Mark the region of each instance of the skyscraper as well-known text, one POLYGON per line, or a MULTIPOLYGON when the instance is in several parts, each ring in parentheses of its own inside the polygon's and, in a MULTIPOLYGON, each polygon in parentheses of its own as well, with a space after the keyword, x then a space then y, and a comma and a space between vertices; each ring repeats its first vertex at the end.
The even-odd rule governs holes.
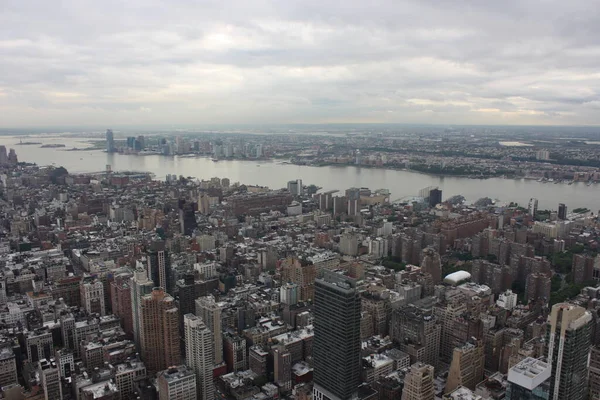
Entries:
POLYGON ((409 371, 405 376, 404 381, 404 387, 402 393, 402 400, 434 400, 435 394, 433 382, 434 376, 434 367, 420 362, 412 365, 409 371))
POLYGON ((559 203, 558 210, 558 219, 561 220, 566 220, 567 218, 567 206, 563 203, 559 203))
POLYGON ((221 364, 223 361, 223 348, 222 325, 221 319, 222 307, 219 303, 216 302, 214 296, 210 295, 199 298, 196 301, 196 315, 202 318, 208 329, 212 332, 214 347, 214 364, 221 364))
POLYGON ((294 283, 298 285, 298 300, 305 301, 312 300, 314 297, 314 284, 316 276, 316 268, 313 263, 293 257, 289 257, 281 263, 281 271, 282 281, 286 283, 289 282, 294 283))
POLYGON ((191 236, 196 228, 197 228, 197 224, 195 214, 198 208, 197 203, 193 202, 187 202, 184 200, 180 200, 179 205, 179 219, 180 223, 181 233, 185 235, 191 236))
POLYGON ((174 282, 172 278, 171 263, 169 253, 165 248, 165 243, 162 241, 157 241, 152 243, 151 249, 148 253, 148 277, 153 282, 155 287, 162 287, 165 291, 170 292, 173 290, 174 282))
POLYGON ((442 283, 442 268, 440 254, 432 247, 427 247, 421 252, 421 257, 420 266, 422 271, 430 274, 435 285, 442 283))
POLYGON ((4 145, 0 145, 0 165, 4 165, 8 163, 7 149, 6 148, 4 145))
POLYGON ((442 327, 433 311, 432 307, 426 298, 394 310, 392 314, 390 331, 390 335, 393 340, 398 343, 401 350, 410 355, 412 362, 422 362, 434 366, 437 364, 440 351, 440 345, 442 337, 442 327))
POLYGON ((207 328, 202 319, 192 314, 186 314, 184 317, 184 327, 186 347, 186 361, 188 366, 194 370, 196 377, 196 382, 198 399, 203 400, 210 400, 214 399, 213 371, 214 349, 212 341, 212 332, 207 328))
POLYGON ((302 179, 298 179, 297 180, 293 180, 288 182, 287 184, 287 188, 290 193, 294 196, 301 196, 303 193, 302 179))
POLYGON ((592 314, 582 307, 566 303, 554 304, 548 320, 547 344, 546 353, 548 361, 552 366, 552 371, 550 383, 550 400, 577 400, 584 399, 587 393, 587 364, 590 347, 590 338, 592 314))
POLYGON ((538 209, 538 199, 534 198, 531 198, 528 205, 528 213, 533 217, 535 217, 536 214, 538 209))
POLYGON ((435 188, 430 191, 429 194, 428 203, 429 201, 429 207, 434 207, 442 202, 442 190, 435 188))
POLYGON ((473 343, 468 342, 463 346, 455 348, 451 364, 445 389, 445 393, 449 393, 461 386, 474 390, 476 385, 482 381, 484 377, 484 349, 481 341, 473 343))
POLYGON ((315 280, 314 323, 315 333, 313 345, 314 373, 314 387, 313 392, 315 400, 345 400, 355 397, 359 383, 360 373, 360 321, 361 303, 355 280, 332 271, 324 270, 323 277, 315 280))
POLYGON ((596 399, 600 398, 600 347, 595 346, 591 348, 590 354, 589 377, 589 399, 596 399))
POLYGON ((107 153, 111 153, 115 152, 114 137, 113 131, 111 129, 107 129, 106 134, 106 149, 107 153))
POLYGON ((154 286, 153 282, 148 277, 146 270, 141 263, 137 264, 132 281, 131 292, 131 303, 134 341, 139 351, 141 348, 141 335, 140 312, 141 297, 151 293, 154 286))
POLYGON ((131 292, 131 281, 132 275, 128 272, 126 273, 120 273, 114 276, 114 280, 110 283, 111 301, 113 313, 120 318, 122 327, 127 335, 133 335, 133 319, 131 292))
POLYGON ((149 373, 154 373, 180 363, 180 358, 178 310, 175 304, 175 300, 170 296, 161 288, 154 288, 151 294, 142 296, 140 307, 141 343, 142 356, 149 373))

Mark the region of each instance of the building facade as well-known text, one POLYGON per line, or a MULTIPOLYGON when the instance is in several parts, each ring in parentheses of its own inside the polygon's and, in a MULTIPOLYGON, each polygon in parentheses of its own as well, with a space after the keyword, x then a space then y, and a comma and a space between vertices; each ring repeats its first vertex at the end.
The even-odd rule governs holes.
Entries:
POLYGON ((313 346, 314 376, 314 400, 335 399, 346 400, 355 397, 360 377, 360 321, 361 305, 360 296, 356 288, 356 281, 351 278, 329 271, 324 271, 324 277, 315 281, 314 324, 315 332, 313 346))

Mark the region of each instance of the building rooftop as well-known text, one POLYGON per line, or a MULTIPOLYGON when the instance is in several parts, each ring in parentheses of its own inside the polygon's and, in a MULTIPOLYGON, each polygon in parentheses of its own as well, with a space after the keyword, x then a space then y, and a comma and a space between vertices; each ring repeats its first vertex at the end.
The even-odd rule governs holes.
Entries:
POLYGON ((444 396, 444 399, 451 400, 483 400, 482 396, 477 395, 469 389, 465 387, 460 386, 450 393, 444 396))
POLYGON ((174 382, 183 378, 190 376, 195 376, 193 370, 184 365, 180 365, 182 366, 172 367, 159 373, 159 375, 165 379, 169 383, 174 382))
POLYGON ((105 381, 93 384, 92 384, 81 389, 83 393, 90 393, 91 397, 88 396, 87 398, 97 399, 101 399, 107 397, 108 399, 111 395, 115 395, 118 393, 118 389, 115 383, 111 381, 105 381))
POLYGON ((529 390, 532 390, 551 377, 551 365, 544 361, 530 357, 528 357, 509 369, 508 374, 508 378, 509 382, 517 384, 529 390))

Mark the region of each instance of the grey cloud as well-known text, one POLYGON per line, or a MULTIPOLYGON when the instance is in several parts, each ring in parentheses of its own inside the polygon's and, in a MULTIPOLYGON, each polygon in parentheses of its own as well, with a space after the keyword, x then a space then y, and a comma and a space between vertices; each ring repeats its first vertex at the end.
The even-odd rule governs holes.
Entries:
POLYGON ((4 0, 0 15, 0 122, 1 126, 91 124, 116 125, 138 120, 168 124, 255 123, 382 122, 600 124, 600 115, 595 114, 600 95, 600 26, 600 11, 592 2, 581 0, 563 1, 513 0, 494 2, 481 0, 458 1, 295 1, 237 0, 233 1, 151 0, 108 1, 100 2, 68 0, 61 2, 4 0))

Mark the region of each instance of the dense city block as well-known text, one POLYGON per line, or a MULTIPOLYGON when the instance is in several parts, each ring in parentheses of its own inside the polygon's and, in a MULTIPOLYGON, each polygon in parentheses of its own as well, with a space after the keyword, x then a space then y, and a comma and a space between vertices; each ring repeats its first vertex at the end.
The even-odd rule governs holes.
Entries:
MULTIPOLYGON (((192 400, 245 400, 294 399, 298 400, 571 399, 600 399, 600 222, 597 210, 570 209, 568 204, 556 204, 553 210, 538 209, 539 199, 531 198, 528 204, 499 205, 486 198, 467 204, 461 196, 446 197, 439 187, 414 188, 414 198, 395 202, 386 188, 351 187, 343 191, 325 191, 300 179, 289 181, 285 188, 268 188, 217 177, 207 180, 171 175, 159 180, 144 172, 105 171, 86 174, 71 172, 60 166, 45 167, 19 162, 15 150, 0 149, 0 383, 2 399, 124 400, 129 399, 192 400)), ((227 139, 207 145, 180 137, 175 143, 181 153, 205 152, 217 161, 224 157, 265 157, 294 153, 293 162, 335 162, 362 163, 457 167, 471 160, 482 170, 464 172, 486 176, 500 164, 505 174, 524 174, 547 179, 598 179, 598 173, 586 174, 586 168, 598 168, 598 154, 591 150, 571 159, 569 145, 546 144, 547 151, 494 145, 492 132, 473 146, 458 145, 468 132, 454 132, 441 142, 433 141, 416 152, 414 139, 376 136, 368 149, 361 134, 330 138, 330 147, 317 136, 318 150, 309 155, 307 138, 291 145, 290 137, 262 146, 257 137, 242 149, 227 139)), ((171 142, 158 143, 138 135, 119 145, 109 130, 105 143, 107 152, 171 152, 171 142)))

